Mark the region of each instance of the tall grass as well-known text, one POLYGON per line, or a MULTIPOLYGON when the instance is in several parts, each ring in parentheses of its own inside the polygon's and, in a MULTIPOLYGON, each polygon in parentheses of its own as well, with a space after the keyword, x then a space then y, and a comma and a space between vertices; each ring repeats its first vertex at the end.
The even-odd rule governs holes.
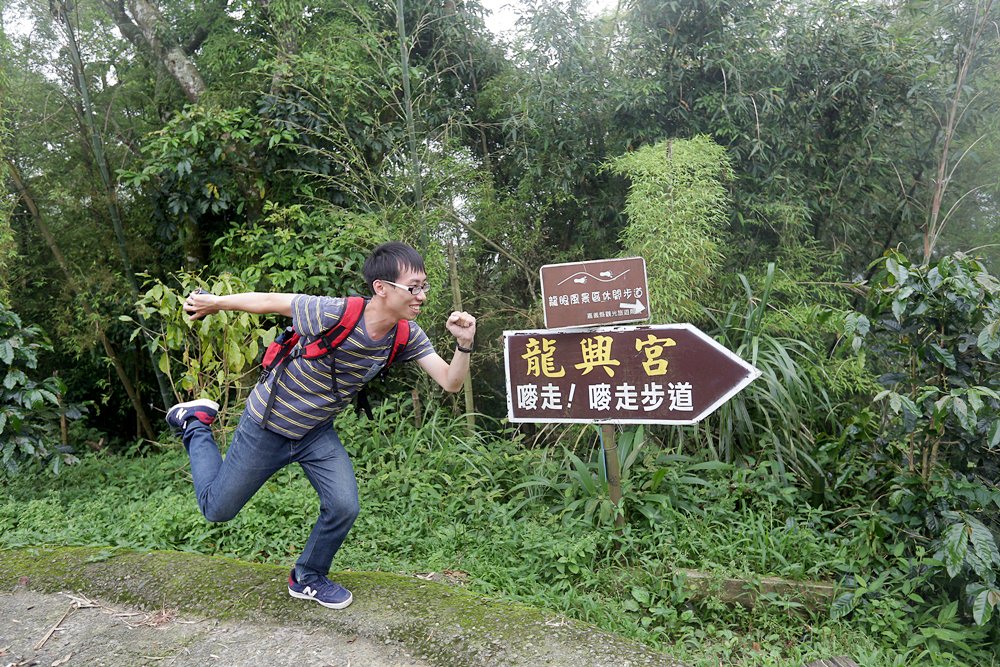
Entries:
POLYGON ((713 415, 686 433, 685 447, 709 451, 714 459, 730 463, 744 463, 763 459, 774 461, 777 474, 792 473, 808 484, 821 480, 824 472, 816 460, 817 428, 837 430, 835 409, 822 381, 824 371, 817 351, 804 341, 771 333, 767 328, 767 318, 775 277, 775 266, 770 263, 759 295, 755 295, 746 276, 739 275, 745 298, 720 314, 707 313, 714 325, 711 333, 719 342, 759 369, 762 375, 724 405, 713 415))

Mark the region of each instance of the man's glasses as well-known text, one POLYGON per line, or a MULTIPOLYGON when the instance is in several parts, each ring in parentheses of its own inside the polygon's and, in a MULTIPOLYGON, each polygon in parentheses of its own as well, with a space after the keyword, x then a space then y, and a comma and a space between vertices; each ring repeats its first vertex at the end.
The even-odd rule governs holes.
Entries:
POLYGON ((411 295, 416 296, 429 293, 430 287, 427 283, 419 286, 409 286, 382 279, 382 282, 407 290, 411 295))

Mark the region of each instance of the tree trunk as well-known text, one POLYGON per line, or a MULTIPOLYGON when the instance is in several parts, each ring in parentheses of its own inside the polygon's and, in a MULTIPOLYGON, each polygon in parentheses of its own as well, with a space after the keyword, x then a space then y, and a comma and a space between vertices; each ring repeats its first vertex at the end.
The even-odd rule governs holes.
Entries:
POLYGON ((424 209, 420 159, 417 149, 415 125, 413 115, 412 93, 410 83, 409 58, 402 0, 396 0, 397 28, 400 49, 400 64, 403 89, 405 122, 408 139, 415 201, 415 207, 419 215, 420 237, 421 250, 426 252, 429 245, 429 237, 424 209))
POLYGON ((129 9, 131 16, 126 12, 123 0, 106 0, 105 5, 123 35, 140 50, 148 50, 165 69, 178 84, 189 101, 196 102, 207 88, 198 69, 181 46, 176 43, 166 43, 163 38, 171 32, 169 26, 156 6, 147 0, 129 0, 129 9))
POLYGON ((929 264, 935 247, 948 217, 940 218, 940 211, 945 191, 957 164, 948 171, 951 145, 959 123, 963 114, 960 110, 961 95, 983 31, 991 24, 990 17, 994 0, 986 0, 981 7, 977 1, 969 35, 969 42, 962 51, 962 59, 959 65, 954 90, 943 131, 944 141, 938 163, 929 216, 923 239, 923 264, 929 264))
POLYGON ((85 313, 93 320, 98 337, 115 370, 117 375, 131 402, 141 426, 141 435, 151 440, 155 437, 155 432, 147 415, 137 390, 129 378, 119 357, 103 329, 100 316, 96 316, 84 292, 75 279, 54 235, 42 216, 39 209, 27 188, 16 165, 8 159, 6 160, 15 189, 27 208, 40 233, 48 246, 65 277, 67 286, 74 295, 84 296, 81 301, 85 313))

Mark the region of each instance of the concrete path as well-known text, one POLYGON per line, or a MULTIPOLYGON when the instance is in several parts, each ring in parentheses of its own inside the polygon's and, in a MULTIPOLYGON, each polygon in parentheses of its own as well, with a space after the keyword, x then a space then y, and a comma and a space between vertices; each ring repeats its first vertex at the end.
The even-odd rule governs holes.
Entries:
POLYGON ((185 553, 163 552, 144 553, 96 548, 32 548, 0 551, 0 667, 45 667, 105 665, 109 667, 214 665, 238 667, 263 665, 296 667, 359 666, 425 667, 430 665, 484 667, 683 667, 667 656, 619 636, 532 607, 488 599, 436 582, 386 573, 336 573, 336 579, 354 592, 355 603, 340 612, 287 596, 285 568, 185 553))
POLYGON ((303 667, 308 666, 341 667, 370 665, 374 667, 423 667, 429 664, 407 654, 404 647, 394 642, 373 642, 357 635, 348 635, 329 629, 258 623, 221 622, 211 619, 182 616, 166 609, 151 612, 107 603, 77 594, 47 594, 21 590, 0 597, 0 664, 5 667, 50 666, 77 666, 112 667, 138 665, 169 667, 213 665, 239 667, 303 667))

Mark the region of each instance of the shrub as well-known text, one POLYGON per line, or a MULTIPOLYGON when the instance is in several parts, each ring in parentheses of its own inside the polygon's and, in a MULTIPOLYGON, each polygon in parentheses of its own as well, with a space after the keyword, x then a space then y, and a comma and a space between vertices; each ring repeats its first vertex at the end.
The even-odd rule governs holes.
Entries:
POLYGON ((0 442, 4 470, 9 474, 17 473, 20 465, 29 461, 46 462, 56 474, 63 463, 71 463, 76 460, 69 451, 60 447, 60 423, 62 419, 75 419, 81 417, 81 407, 75 406, 63 407, 62 400, 65 387, 58 377, 53 376, 38 380, 32 377, 38 362, 38 353, 52 349, 38 326, 24 326, 19 316, 0 301, 0 374, 4 378, 0 390, 0 442))
MULTIPOLYGON (((945 600, 938 613, 951 624, 964 611, 976 624, 987 625, 1000 601, 1000 551, 997 546, 1000 527, 1000 490, 995 482, 1000 465, 1000 381, 994 359, 1000 346, 1000 283, 977 261, 960 254, 945 257, 933 265, 915 265, 895 251, 882 258, 871 282, 866 314, 856 314, 848 323, 855 345, 879 373, 884 389, 874 398, 880 422, 869 419, 864 409, 858 416, 869 423, 853 437, 870 440, 872 459, 882 462, 875 481, 885 484, 878 495, 882 498, 867 520, 878 525, 873 540, 896 545, 891 556, 873 551, 873 569, 881 569, 877 582, 896 569, 895 581, 922 581, 926 585, 914 589, 917 612, 926 613, 934 600, 945 600)), ((840 604, 852 607, 869 594, 860 587, 845 593, 840 604)))

